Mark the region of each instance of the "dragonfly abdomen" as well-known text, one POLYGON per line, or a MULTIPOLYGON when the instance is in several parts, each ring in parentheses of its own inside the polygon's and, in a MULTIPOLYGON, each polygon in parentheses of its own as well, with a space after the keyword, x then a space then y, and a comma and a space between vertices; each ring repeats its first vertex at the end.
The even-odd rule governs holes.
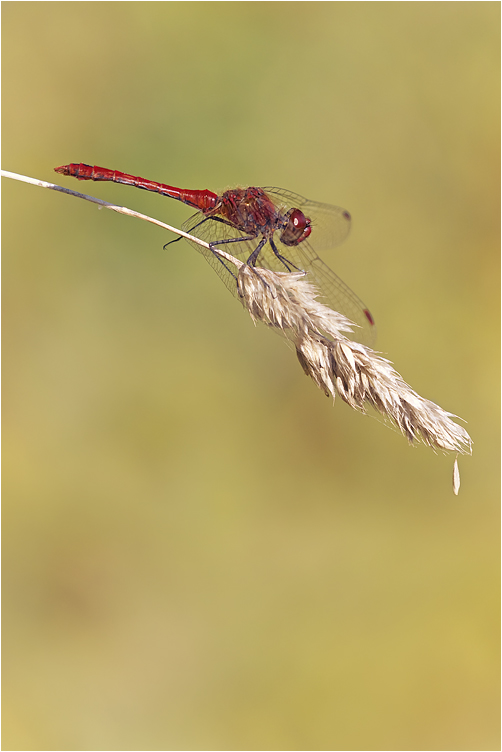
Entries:
POLYGON ((217 194, 207 190, 198 190, 182 189, 106 168, 84 164, 73 163, 55 168, 56 173, 72 176, 80 180, 107 181, 129 185, 176 199, 201 211, 205 212, 216 207, 219 201, 217 194))

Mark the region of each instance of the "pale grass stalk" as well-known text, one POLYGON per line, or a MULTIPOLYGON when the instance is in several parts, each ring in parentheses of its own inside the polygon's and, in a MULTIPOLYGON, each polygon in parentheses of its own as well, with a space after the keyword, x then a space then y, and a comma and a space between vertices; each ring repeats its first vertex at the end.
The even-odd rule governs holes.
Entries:
MULTIPOLYGON (((415 392, 402 378, 389 361, 370 348, 351 340, 349 335, 356 325, 342 315, 319 302, 317 289, 304 272, 284 273, 249 266, 221 250, 211 249, 207 243, 166 224, 142 214, 54 184, 3 171, 1 175, 82 198, 122 214, 147 221, 191 240, 217 254, 235 266, 239 298, 254 321, 260 321, 285 336, 294 346, 303 369, 324 393, 334 399, 337 394, 354 409, 365 413, 368 404, 394 423, 411 443, 419 439, 431 447, 462 454, 472 454, 472 442, 466 430, 451 419, 455 416, 415 392)), ((453 491, 458 494, 460 483, 457 460, 455 459, 453 477, 453 491)))

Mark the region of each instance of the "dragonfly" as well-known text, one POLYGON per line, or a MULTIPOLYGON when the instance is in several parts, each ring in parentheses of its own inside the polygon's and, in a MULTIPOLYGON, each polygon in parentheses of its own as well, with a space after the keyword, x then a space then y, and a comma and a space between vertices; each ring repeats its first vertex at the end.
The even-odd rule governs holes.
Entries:
POLYGON ((208 243, 210 248, 203 247, 192 241, 188 241, 203 255, 233 294, 238 297, 236 277, 227 261, 212 251, 218 247, 252 267, 258 266, 276 272, 288 272, 303 271, 319 291, 318 300, 351 320, 358 327, 351 336, 364 344, 373 345, 376 334, 375 322, 368 308, 356 295, 319 257, 318 252, 327 250, 341 244, 350 233, 351 217, 348 211, 333 205, 312 201, 286 190, 273 187, 251 187, 230 189, 220 194, 207 190, 182 189, 102 167, 73 163, 55 168, 55 172, 82 180, 107 181, 129 185, 175 199, 198 211, 181 225, 184 231, 208 243))

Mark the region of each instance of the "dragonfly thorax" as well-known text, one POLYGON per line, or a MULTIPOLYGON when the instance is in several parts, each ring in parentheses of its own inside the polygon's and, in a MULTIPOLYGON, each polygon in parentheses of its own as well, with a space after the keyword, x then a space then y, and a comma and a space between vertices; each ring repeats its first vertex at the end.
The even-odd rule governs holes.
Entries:
POLYGON ((270 234, 282 224, 282 219, 275 206, 263 189, 256 187, 228 190, 221 196, 221 205, 212 213, 220 216, 241 231, 255 237, 261 234, 270 234))

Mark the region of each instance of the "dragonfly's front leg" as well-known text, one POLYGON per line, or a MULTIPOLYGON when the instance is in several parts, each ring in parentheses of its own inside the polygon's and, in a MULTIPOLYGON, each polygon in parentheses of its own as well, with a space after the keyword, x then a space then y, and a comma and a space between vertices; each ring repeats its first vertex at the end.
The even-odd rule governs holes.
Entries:
POLYGON ((272 237, 270 237, 269 241, 273 251, 276 257, 283 263, 286 268, 288 272, 292 272, 292 269, 295 269, 297 271, 302 271, 297 267, 288 259, 280 254, 276 246, 272 237))

